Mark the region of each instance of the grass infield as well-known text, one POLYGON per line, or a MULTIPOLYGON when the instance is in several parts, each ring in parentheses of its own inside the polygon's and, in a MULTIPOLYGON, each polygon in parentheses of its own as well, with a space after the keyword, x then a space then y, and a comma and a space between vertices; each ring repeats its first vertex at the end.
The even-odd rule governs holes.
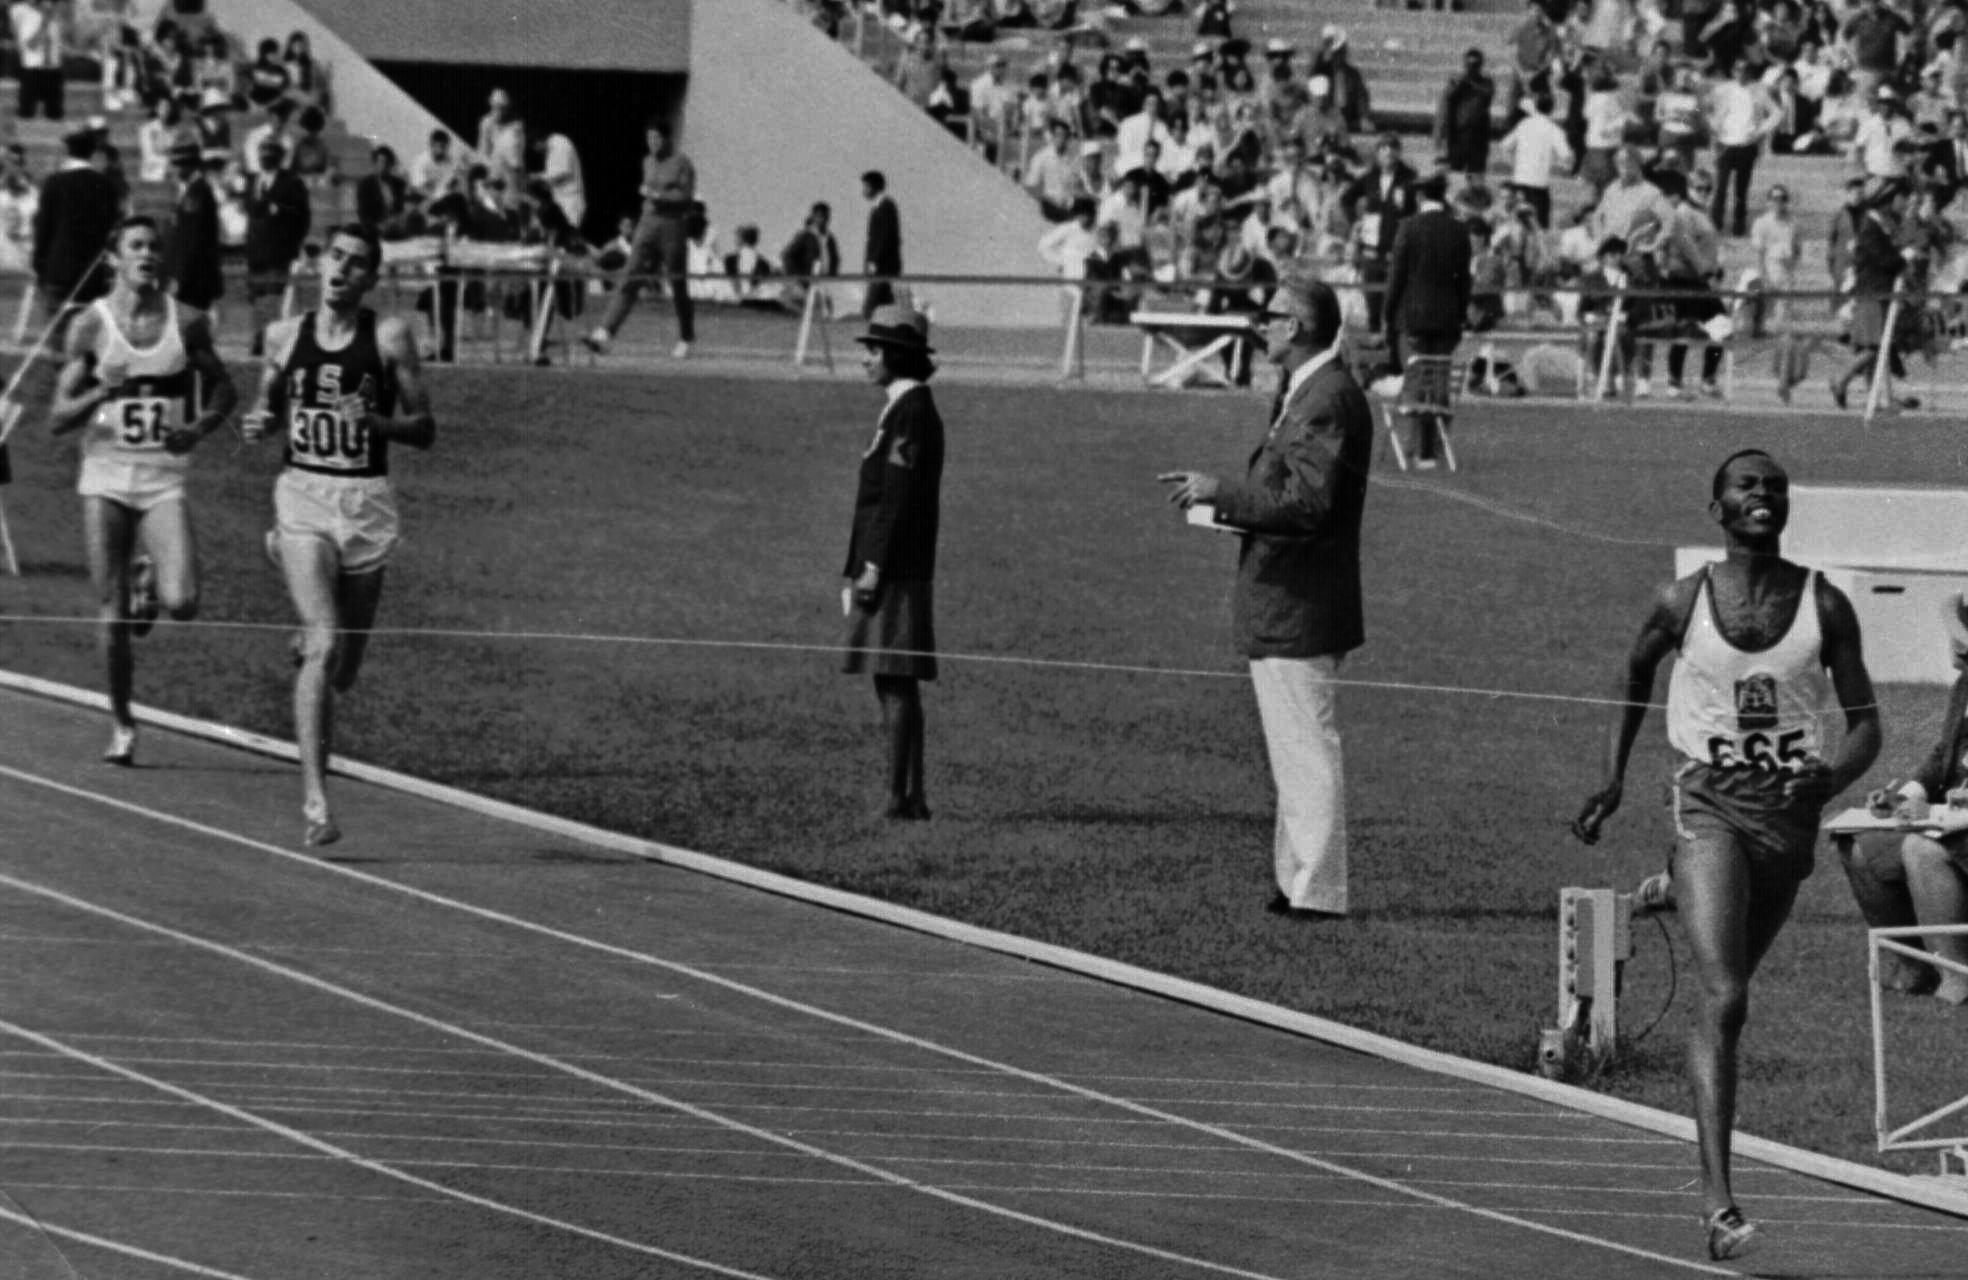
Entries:
MULTIPOLYGON (((1555 1018, 1555 914, 1560 885, 1630 884, 1664 863, 1671 834, 1663 797, 1669 759, 1658 715, 1643 730, 1623 810, 1595 851, 1571 842, 1564 827, 1597 779, 1605 708, 1520 694, 1607 697, 1653 586, 1671 576, 1674 545, 1715 540, 1705 509, 1710 471, 1733 448, 1768 446, 1800 481, 1959 482, 1968 466, 1952 424, 1905 419, 1867 433, 1854 420, 1470 405, 1457 437, 1461 475, 1408 481, 1379 463, 1365 531, 1370 640, 1343 668, 1348 680, 1427 686, 1343 692, 1355 920, 1314 926, 1267 916, 1273 795, 1249 684, 1227 642, 1233 541, 1182 526, 1151 477, 1174 466, 1239 471, 1264 413, 1259 397, 1113 394, 945 385, 937 393, 950 432, 937 614, 945 676, 927 693, 930 824, 883 824, 876 706, 866 680, 839 676, 832 653, 739 645, 832 645, 854 473, 879 401, 872 389, 832 383, 571 376, 483 370, 437 372, 438 448, 396 464, 408 538, 384 593, 383 627, 664 638, 692 644, 383 634, 340 718, 337 747, 350 755, 549 811, 1164 971, 1474 1058, 1530 1069, 1539 1028, 1555 1018), (1049 660, 1060 667, 969 660, 958 655, 1049 660), (1106 671, 1077 663, 1148 667, 1181 674, 1106 671)), ((1829 846, 1757 984, 1744 1051, 1741 1123, 1749 1131, 1855 1159, 1873 1159, 1864 932, 1829 846)), ((162 626, 139 647, 139 700, 284 736, 291 732, 285 631, 162 626)), ((284 591, 259 552, 277 449, 232 453, 224 435, 202 447, 193 484, 209 621, 292 622, 284 591)), ((13 443, 16 483, 4 492, 27 576, 0 582, 8 614, 77 615, 90 608, 68 449, 28 424, 13 443)), ((1900 998, 1890 1017, 1908 1108, 1928 1109, 1960 1094, 1961 1011, 1900 998)), ((1689 1003, 1686 949, 1676 937, 1681 989, 1665 1016, 1595 1087, 1680 1111, 1681 1030, 1689 1003)), ((0 662, 96 688, 102 679, 86 629, 0 622, 0 662)), ((1887 745, 1875 780, 1909 771, 1931 743, 1945 699, 1939 688, 1884 687, 1887 745)), ((1670 988, 1662 933, 1643 923, 1624 1006, 1629 1033, 1660 1017, 1670 988)))

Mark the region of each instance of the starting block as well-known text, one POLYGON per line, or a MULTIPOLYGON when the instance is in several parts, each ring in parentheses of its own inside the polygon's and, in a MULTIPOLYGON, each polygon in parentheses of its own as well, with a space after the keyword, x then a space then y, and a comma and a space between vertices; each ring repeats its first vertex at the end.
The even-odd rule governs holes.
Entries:
POLYGON ((1134 311, 1129 322, 1144 334, 1140 376, 1149 384, 1179 390, 1193 377, 1224 388, 1233 387, 1234 380, 1217 361, 1241 339, 1256 343, 1260 335, 1251 315, 1134 311), (1154 369, 1154 358, 1159 344, 1175 358, 1159 372, 1154 369))
POLYGON ((1633 897, 1613 890, 1566 887, 1560 893, 1558 989, 1559 1024, 1541 1034, 1538 1067, 1542 1076, 1560 1078, 1587 1062, 1602 1064, 1614 1057, 1618 1031, 1618 1002, 1625 964, 1633 955, 1631 924, 1633 897))

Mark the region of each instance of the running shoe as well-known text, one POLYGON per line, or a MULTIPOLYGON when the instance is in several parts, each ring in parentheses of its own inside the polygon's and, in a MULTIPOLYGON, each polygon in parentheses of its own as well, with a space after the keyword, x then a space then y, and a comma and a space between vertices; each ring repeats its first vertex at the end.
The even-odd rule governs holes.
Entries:
POLYGON ((341 838, 341 832, 324 803, 320 808, 304 807, 304 845, 311 848, 322 847, 335 843, 341 838))
POLYGON ((134 763, 134 755, 137 733, 134 725, 127 726, 118 724, 113 729, 111 741, 102 758, 106 763, 121 767, 132 767, 134 763))
POLYGON ((1743 1258, 1755 1250, 1761 1243, 1760 1230, 1734 1204, 1709 1215, 1703 1219, 1709 1256, 1713 1261, 1728 1261, 1743 1258))
POLYGON ((691 352, 692 344, 688 341, 678 341, 672 349, 672 358, 680 360, 687 359, 691 352))
POLYGON ((591 353, 597 357, 606 354, 610 339, 607 331, 598 327, 581 338, 582 345, 591 353))
POLYGON ((1633 893, 1632 914, 1636 916, 1648 916, 1675 910, 1671 871, 1663 871, 1643 879, 1633 893))
POLYGON ((148 556, 139 556, 132 562, 128 590, 127 611, 133 635, 141 637, 149 633, 158 615, 154 564, 148 556))

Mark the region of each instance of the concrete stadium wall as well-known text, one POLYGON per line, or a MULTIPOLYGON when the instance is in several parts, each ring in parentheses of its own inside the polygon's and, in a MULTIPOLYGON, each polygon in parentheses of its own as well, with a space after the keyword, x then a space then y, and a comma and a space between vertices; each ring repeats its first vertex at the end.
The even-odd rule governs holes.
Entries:
MULTIPOLYGON (((284 40, 293 30, 306 32, 317 60, 329 65, 335 112, 352 133, 392 146, 406 162, 422 150, 431 131, 444 123, 375 66, 345 38, 293 0, 208 0, 208 9, 227 31, 250 47, 265 36, 284 40)), ((462 139, 468 146, 472 140, 468 135, 462 139)))
MULTIPOLYGON (((763 244, 775 253, 797 229, 814 200, 830 202, 847 273, 860 268, 866 217, 858 176, 867 169, 882 169, 901 211, 905 268, 915 274, 1042 275, 1035 248, 1046 224, 1022 189, 971 152, 843 48, 826 39, 781 0, 696 0, 691 33, 691 70, 681 141, 698 168, 700 192, 724 232, 745 221, 759 224, 763 244)), ((919 290, 940 325, 1018 326, 1059 324, 1061 311, 1056 287, 998 289, 927 285, 919 290)))

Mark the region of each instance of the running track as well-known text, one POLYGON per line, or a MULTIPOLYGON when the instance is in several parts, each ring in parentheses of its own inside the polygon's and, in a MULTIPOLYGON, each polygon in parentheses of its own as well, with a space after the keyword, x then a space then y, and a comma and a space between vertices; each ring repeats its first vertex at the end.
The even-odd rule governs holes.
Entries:
MULTIPOLYGON (((297 783, 284 763, 151 729, 133 772, 94 763, 106 731, 101 714, 0 691, 0 1277, 517 1280, 735 1276, 893 1278, 1593 1276, 1593 1280, 1738 1272, 1700 1258, 1688 1144, 1154 997, 344 779, 336 794, 348 836, 329 862, 295 852, 297 783)), ((1853 1277, 1961 1276, 1968 1222, 1751 1163, 1738 1190, 1774 1236, 1745 1273, 1853 1277)))

